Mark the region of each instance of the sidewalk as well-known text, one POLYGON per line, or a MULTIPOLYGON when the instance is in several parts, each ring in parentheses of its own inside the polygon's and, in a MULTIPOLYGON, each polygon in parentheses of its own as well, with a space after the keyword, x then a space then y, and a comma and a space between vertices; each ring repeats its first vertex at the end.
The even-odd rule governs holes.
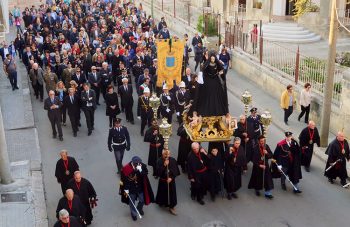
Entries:
MULTIPOLYGON (((46 208, 43 185, 43 180, 40 149, 36 127, 35 128, 29 86, 26 70, 22 62, 17 57, 16 61, 18 73, 18 82, 19 90, 12 91, 10 84, 2 69, 2 63, 0 63, 0 104, 4 122, 5 133, 11 166, 11 172, 15 182, 9 185, 0 185, 0 192, 1 196, 0 207, 0 227, 5 227, 9 226, 18 227, 48 227, 46 208)), ((12 30, 6 37, 7 41, 13 40, 16 33, 12 30)))

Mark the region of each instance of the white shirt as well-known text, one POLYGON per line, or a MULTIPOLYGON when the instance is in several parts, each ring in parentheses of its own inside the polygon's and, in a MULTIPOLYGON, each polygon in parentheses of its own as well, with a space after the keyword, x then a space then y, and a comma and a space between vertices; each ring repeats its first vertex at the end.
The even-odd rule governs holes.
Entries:
POLYGON ((304 106, 305 107, 306 107, 311 104, 312 96, 311 98, 311 93, 310 91, 306 91, 304 88, 301 92, 300 97, 300 105, 304 106))

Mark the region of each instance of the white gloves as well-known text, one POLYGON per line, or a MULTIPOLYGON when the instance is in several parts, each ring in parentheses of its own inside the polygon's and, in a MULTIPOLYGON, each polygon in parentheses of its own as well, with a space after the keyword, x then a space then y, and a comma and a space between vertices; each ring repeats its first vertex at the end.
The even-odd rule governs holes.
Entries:
POLYGON ((170 102, 171 99, 170 95, 169 97, 168 95, 167 98, 170 102))
POLYGON ((169 107, 168 109, 167 107, 166 112, 169 113, 170 111, 169 107))
POLYGON ((280 170, 282 170, 282 165, 277 165, 277 168, 280 170))
POLYGON ((139 165, 135 168, 141 173, 142 172, 142 168, 141 165, 139 165))
POLYGON ((176 112, 176 115, 179 116, 180 116, 180 112, 176 112))
POLYGON ((124 190, 126 194, 129 194, 129 190, 124 190))

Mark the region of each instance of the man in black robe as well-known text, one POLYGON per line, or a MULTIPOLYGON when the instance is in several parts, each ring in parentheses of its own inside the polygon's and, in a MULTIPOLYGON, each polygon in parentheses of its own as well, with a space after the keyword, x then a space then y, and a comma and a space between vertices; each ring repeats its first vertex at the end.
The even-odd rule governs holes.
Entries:
MULTIPOLYGON (((253 152, 253 147, 256 143, 256 141, 254 139, 254 131, 251 122, 248 122, 245 115, 240 115, 239 121, 237 124, 237 128, 234 132, 234 136, 237 137, 239 137, 241 140, 241 145, 244 149, 244 150, 246 157, 246 161, 249 162, 252 160, 253 152)), ((246 166, 245 169, 247 169, 246 166)))
POLYGON ((195 99, 194 110, 198 112, 198 116, 222 116, 228 114, 228 104, 226 83, 226 79, 225 77, 222 63, 215 57, 215 53, 213 52, 209 54, 209 60, 204 63, 203 70, 203 83, 199 81, 200 84, 198 96, 196 100, 195 99))
POLYGON ((157 161, 161 156, 161 152, 163 149, 164 141, 163 137, 159 133, 159 127, 157 121, 153 118, 151 127, 148 128, 144 137, 144 142, 148 142, 150 143, 149 147, 148 164, 149 165, 153 167, 153 175, 156 179, 157 177, 155 173, 155 172, 157 161))
POLYGON ((208 188, 208 169, 207 167, 209 160, 207 156, 207 152, 202 148, 200 146, 197 142, 193 142, 191 146, 192 150, 189 155, 187 160, 188 170, 188 177, 191 183, 191 197, 193 201, 196 198, 199 204, 203 205, 205 204, 203 200, 203 198, 208 188))
POLYGON ((73 216, 69 216, 69 212, 65 209, 61 209, 63 210, 60 210, 58 216, 59 216, 59 220, 54 224, 54 227, 80 227, 82 226, 77 219, 73 216))
POLYGON ((338 177, 340 178, 342 186, 346 185, 346 180, 348 177, 346 166, 346 160, 349 161, 350 159, 350 153, 348 141, 344 138, 344 133, 342 132, 338 132, 337 135, 336 139, 333 140, 328 146, 326 152, 327 155, 328 153, 328 157, 326 165, 326 170, 332 165, 334 164, 335 165, 323 174, 328 178, 328 179, 331 184, 333 184, 335 179, 338 177))
MULTIPOLYGON (((302 179, 301 164, 301 153, 299 145, 296 140, 292 139, 293 132, 285 132, 285 138, 277 144, 273 157, 276 161, 276 163, 283 172, 288 176, 290 181, 292 182, 295 187, 293 190, 294 193, 302 193, 298 186, 299 180, 302 179)), ((285 182, 286 178, 282 173, 281 178, 281 186, 283 190, 287 190, 285 182)))
POLYGON ((222 190, 224 190, 222 187, 223 181, 223 177, 224 161, 217 148, 213 148, 210 150, 210 154, 208 154, 209 162, 208 168, 209 178, 209 191, 211 196, 211 200, 214 201, 217 194, 222 190))
POLYGON ((82 203, 85 207, 85 221, 87 225, 90 225, 93 218, 92 212, 91 208, 94 208, 96 205, 96 196, 97 196, 94 188, 90 182, 90 181, 86 179, 81 177, 81 175, 80 171, 76 171, 75 173, 74 171, 74 178, 69 181, 68 184, 68 188, 72 189, 74 191, 75 195, 78 195, 81 200, 82 203))
POLYGON ((65 193, 68 188, 67 189, 67 184, 73 177, 74 172, 79 170, 79 166, 74 158, 69 156, 67 150, 62 150, 60 153, 61 159, 58 160, 56 164, 55 177, 56 175, 57 180, 61 185, 62 193, 65 194, 65 193))
POLYGON ((63 209, 66 209, 69 213, 72 217, 73 216, 78 219, 80 223, 84 225, 85 223, 85 208, 80 199, 79 196, 75 195, 72 189, 67 189, 66 192, 65 196, 64 196, 59 200, 56 211, 56 217, 59 218, 59 211, 63 209))
POLYGON ((177 204, 177 200, 176 187, 175 179, 180 173, 175 159, 170 156, 170 151, 164 149, 162 153, 162 158, 158 159, 157 164, 156 170, 156 174, 159 178, 158 188, 156 198, 156 203, 161 206, 169 207, 169 212, 174 215, 176 215, 175 208, 177 204), (169 188, 169 193, 168 191, 169 188))
POLYGON ((182 172, 185 173, 187 172, 187 157, 191 150, 191 146, 192 142, 187 133, 183 125, 182 123, 177 130, 177 135, 180 136, 178 147, 178 151, 177 164, 181 166, 182 172))
POLYGON ((224 185, 227 192, 227 196, 228 200, 231 200, 233 196, 233 198, 238 198, 238 197, 235 193, 237 190, 241 188, 242 182, 241 175, 242 177, 242 170, 246 165, 246 158, 244 153, 244 149, 241 145, 240 147, 241 141, 240 137, 235 137, 233 141, 233 145, 229 146, 229 150, 226 154, 225 159, 226 162, 224 176, 224 185))
POLYGON ((131 161, 123 167, 121 177, 120 187, 119 194, 121 195, 121 199, 123 203, 129 204, 132 219, 135 221, 137 220, 137 212, 134 206, 135 205, 140 215, 144 215, 143 206, 154 202, 154 196, 148 177, 147 178, 148 172, 147 167, 138 156, 134 156, 131 161), (136 200, 138 200, 138 204, 136 206, 136 200), (128 201, 132 200, 133 204, 128 201))
POLYGON ((269 162, 268 160, 272 158, 273 154, 270 148, 266 143, 265 137, 261 135, 258 139, 258 144, 254 148, 253 158, 252 163, 253 161, 253 167, 251 177, 248 185, 248 189, 255 189, 256 196, 260 196, 260 190, 265 189, 265 197, 268 199, 272 199, 273 197, 271 192, 274 187, 272 177, 271 171, 269 166, 269 162))
POLYGON ((317 127, 315 127, 315 122, 311 121, 309 121, 308 126, 302 130, 299 136, 299 142, 301 149, 302 152, 301 157, 301 165, 305 166, 305 171, 310 172, 310 165, 313 153, 314 144, 317 144, 318 147, 320 147, 320 138, 319 133, 317 127))

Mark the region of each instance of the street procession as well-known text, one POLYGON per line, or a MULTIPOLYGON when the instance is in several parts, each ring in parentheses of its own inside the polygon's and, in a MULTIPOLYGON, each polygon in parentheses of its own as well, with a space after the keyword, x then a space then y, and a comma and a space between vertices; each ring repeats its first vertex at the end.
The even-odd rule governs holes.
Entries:
MULTIPOLYGON (((263 90, 281 90, 280 99, 275 100, 277 110, 269 108, 269 101, 261 102, 253 87, 246 87, 237 83, 230 72, 238 65, 232 65, 232 59, 237 57, 224 41, 210 45, 205 32, 195 32, 194 37, 183 28, 183 33, 173 30, 172 15, 153 13, 164 7, 155 1, 151 12, 146 9, 144 1, 122 0, 47 0, 36 6, 21 8, 15 7, 11 14, 16 31, 13 40, 3 42, 0 50, 4 70, 14 93, 21 87, 24 79, 29 81, 29 93, 36 113, 35 120, 39 127, 39 134, 42 157, 52 163, 44 165, 45 200, 47 204, 49 225, 54 227, 113 226, 195 226, 192 221, 198 213, 213 212, 211 218, 203 219, 202 226, 315 226, 314 222, 293 225, 283 221, 280 211, 287 207, 305 206, 306 200, 312 193, 321 200, 325 194, 345 193, 350 185, 348 177, 350 150, 344 129, 338 128, 326 143, 321 135, 320 113, 314 113, 311 88, 315 85, 310 81, 298 85, 292 81, 283 84, 283 91, 266 81, 263 90), (261 210, 266 209, 277 218, 275 224, 254 222, 255 211, 251 211, 255 205, 261 210), (210 224, 211 220, 235 220, 244 218, 250 220, 249 224, 224 223, 219 222, 210 224), (326 159, 322 162, 315 154, 324 142, 326 149, 321 153, 326 159), (118 210, 118 215, 110 215, 108 222, 104 222, 100 215, 118 210), (229 209, 245 208, 246 216, 242 217, 229 209), (323 185, 328 188, 326 192, 315 191, 323 185), (222 209, 230 211, 221 216, 222 209), (275 111, 279 111, 281 116, 274 116, 275 111), (21 72, 22 80, 16 78, 21 72), (315 178, 322 184, 315 184, 315 178)), ((251 42, 254 55, 257 30, 255 25, 247 40, 251 42)), ((320 216, 328 214, 320 212, 320 202, 314 208, 320 216)), ((297 219, 306 211, 299 211, 293 218, 297 219)), ((341 199, 334 199, 334 207, 341 199)), ((324 201, 322 206, 327 207, 329 202, 324 201)))

